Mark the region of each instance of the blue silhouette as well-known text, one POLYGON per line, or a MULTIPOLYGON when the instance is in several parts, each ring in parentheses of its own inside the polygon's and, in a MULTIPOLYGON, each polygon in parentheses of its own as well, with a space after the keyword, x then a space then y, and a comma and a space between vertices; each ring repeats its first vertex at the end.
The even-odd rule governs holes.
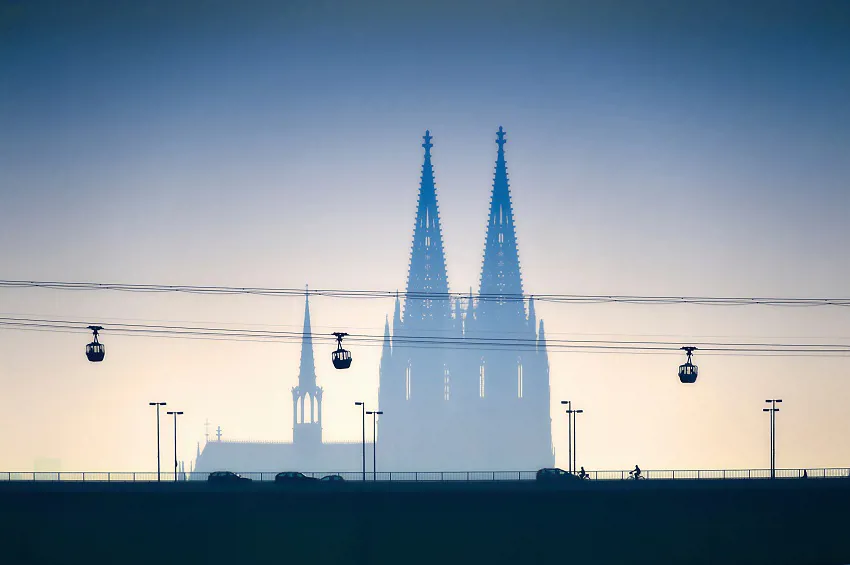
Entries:
POLYGON ((423 140, 424 156, 404 303, 396 299, 391 333, 387 322, 380 366, 380 408, 394 415, 379 428, 382 447, 382 467, 396 470, 485 470, 549 468, 554 464, 549 407, 549 369, 542 320, 538 334, 533 301, 526 312, 505 153, 506 133, 500 126, 496 139, 497 155, 485 241, 479 294, 486 299, 476 301, 471 291, 468 300, 446 300, 449 290, 432 158, 433 139, 427 130, 423 140), (464 340, 457 349, 415 348, 405 347, 406 336, 438 340, 447 337, 464 340), (500 349, 482 344, 482 339, 490 340, 502 338, 537 340, 537 350, 521 351, 500 349))
MULTIPOLYGON (((432 471, 525 470, 554 467, 549 400, 549 367, 543 320, 537 320, 533 301, 524 302, 516 229, 507 171, 505 130, 500 127, 496 135, 497 153, 486 230, 479 294, 455 300, 450 294, 432 158, 433 136, 426 130, 422 145, 424 152, 405 297, 396 296, 392 323, 386 318, 379 371, 379 407, 391 417, 379 422, 377 434, 382 446, 379 466, 390 471, 432 471), (532 349, 515 350, 494 347, 481 340, 521 338, 537 344, 532 349), (406 337, 435 340, 434 348, 406 347, 406 337), (461 347, 439 347, 441 338, 461 339, 461 347)), ((309 301, 305 299, 304 330, 298 384, 293 390, 293 443, 207 442, 195 466, 196 471, 239 470, 278 472, 282 467, 309 470, 357 471, 361 469, 361 443, 322 443, 322 387, 317 386, 311 335, 309 301), (310 417, 306 415, 305 399, 309 398, 310 417)), ((334 366, 351 361, 350 353, 342 348, 341 335, 337 335, 337 351, 333 352, 334 366)))

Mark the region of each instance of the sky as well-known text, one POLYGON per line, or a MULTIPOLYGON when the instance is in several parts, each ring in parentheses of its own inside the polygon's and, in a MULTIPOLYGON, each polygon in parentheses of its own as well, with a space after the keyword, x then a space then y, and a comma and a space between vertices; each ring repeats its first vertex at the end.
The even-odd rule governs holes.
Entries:
MULTIPOLYGON (((441 2, 128 2, 63 2, 0 1, 0 275, 5 279, 392 290, 404 288, 426 128, 434 135, 433 157, 451 290, 477 289, 496 150, 495 131, 503 125, 524 282, 527 293, 740 296, 848 297, 850 182, 850 63, 850 9, 842 2, 441 2)), ((107 362, 88 364, 83 354, 87 334, 1 330, 0 379, 6 401, 0 416, 0 470, 26 471, 48 458, 63 470, 152 470, 156 463, 154 400, 183 411, 178 430, 178 458, 189 460, 204 437, 206 419, 229 439, 290 440, 291 394, 298 372, 299 345, 119 336, 103 332, 107 362)), ((578 425, 579 463, 589 469, 766 467, 768 463, 768 426, 764 398, 784 398, 777 424, 778 467, 850 466, 849 370, 846 357, 768 357, 698 354, 699 382, 685 388, 675 375, 683 356, 558 352, 550 355, 553 432, 558 466, 566 467, 566 420, 558 400, 569 399, 584 410, 578 425)), ((578 305, 537 304, 550 338, 850 343, 850 312, 843 308, 578 305)), ((0 312, 10 315, 109 322, 181 322, 300 331, 303 299, 0 289, 0 312)), ((332 370, 329 343, 316 346, 327 440, 360 439, 358 399, 376 405, 379 348, 361 347, 347 372, 332 370)), ((391 300, 311 299, 314 331, 382 330, 391 300)), ((174 449, 172 422, 163 418, 163 451, 174 449)))

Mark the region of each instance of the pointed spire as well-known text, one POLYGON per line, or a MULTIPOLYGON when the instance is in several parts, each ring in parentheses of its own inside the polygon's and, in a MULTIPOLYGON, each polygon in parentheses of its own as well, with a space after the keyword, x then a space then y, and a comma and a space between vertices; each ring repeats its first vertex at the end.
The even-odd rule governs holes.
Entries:
POLYGON ((402 328, 401 308, 400 303, 399 293, 400 292, 396 291, 396 298, 395 302, 392 332, 394 336, 399 335, 402 328))
POLYGON ((388 317, 385 316, 385 325, 383 341, 382 348, 382 356, 387 355, 391 355, 391 346, 390 333, 389 322, 388 317))
POLYGON ((196 459, 200 457, 201 453, 200 448, 200 444, 201 443, 197 442, 197 448, 196 455, 196 459))
POLYGON ((316 378, 313 351, 308 289, 305 289, 305 305, 300 366, 298 380, 298 386, 303 390, 307 390, 312 391, 316 386, 316 378))
POLYGON ((426 132, 422 146, 425 150, 411 252, 404 312, 404 323, 406 327, 429 326, 441 327, 451 323, 451 309, 450 302, 444 298, 448 293, 448 283, 433 168, 431 161, 432 138, 429 131, 426 132), (428 294, 444 295, 439 299, 427 298, 428 294))
POLYGON ((545 363, 544 367, 545 366, 548 370, 548 354, 546 346, 546 342, 543 319, 541 319, 539 323, 538 337, 537 346, 537 352, 541 356, 545 363))
POLYGON ((535 307, 534 302, 534 298, 530 296, 529 300, 528 317, 528 327, 533 331, 535 331, 537 325, 535 307))
POLYGON ((517 243, 504 147, 506 141, 504 129, 500 125, 497 136, 498 149, 487 230, 481 278, 481 295, 489 295, 487 300, 479 301, 477 319, 488 319, 487 323, 491 324, 499 320, 508 325, 501 327, 497 322, 496 329, 505 329, 514 328, 527 323, 524 303, 520 298, 523 292, 517 243))

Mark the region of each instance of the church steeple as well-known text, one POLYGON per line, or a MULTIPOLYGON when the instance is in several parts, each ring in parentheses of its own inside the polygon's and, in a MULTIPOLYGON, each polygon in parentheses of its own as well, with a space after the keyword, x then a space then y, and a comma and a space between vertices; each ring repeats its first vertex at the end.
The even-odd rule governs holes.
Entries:
POLYGON ((451 306, 448 297, 448 283, 433 168, 431 160, 432 139, 430 131, 426 131, 422 146, 425 150, 411 252, 404 312, 404 328, 440 328, 451 321, 451 306), (426 296, 430 294, 443 295, 434 300, 426 296))
POLYGON ((526 325, 525 305, 521 299, 523 290, 511 197, 508 178, 504 146, 506 142, 504 129, 500 125, 497 135, 496 143, 498 148, 494 180, 491 198, 481 278, 480 294, 484 295, 476 310, 476 319, 484 320, 484 325, 496 323, 501 325, 498 329, 515 331, 522 325, 526 325))
POLYGON ((308 293, 305 289, 305 310, 302 336, 301 359, 298 378, 298 386, 292 388, 293 406, 293 439, 294 443, 311 444, 321 443, 322 413, 322 388, 317 385, 312 340, 311 324, 308 293), (309 420, 305 409, 305 401, 309 397, 309 420))
POLYGON ((310 316, 309 301, 309 295, 305 291, 305 306, 302 337, 300 365, 298 380, 298 386, 304 389, 310 389, 316 386, 316 379, 310 316))

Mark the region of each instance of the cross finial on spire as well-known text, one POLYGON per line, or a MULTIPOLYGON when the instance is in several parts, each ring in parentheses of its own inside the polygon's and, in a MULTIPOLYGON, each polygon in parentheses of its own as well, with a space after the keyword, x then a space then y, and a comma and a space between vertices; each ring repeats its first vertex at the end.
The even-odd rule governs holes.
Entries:
POLYGON ((434 138, 430 134, 430 130, 426 130, 425 136, 423 136, 424 142, 422 146, 426 151, 426 155, 430 155, 430 149, 434 146, 430 141, 434 138))
POLYGON ((501 125, 497 133, 497 138, 496 142, 499 146, 499 149, 502 150, 504 145, 506 142, 505 136, 506 132, 503 129, 501 125))
POLYGON ((216 430, 217 441, 220 442, 221 440, 222 431, 220 425, 219 425, 216 430))

